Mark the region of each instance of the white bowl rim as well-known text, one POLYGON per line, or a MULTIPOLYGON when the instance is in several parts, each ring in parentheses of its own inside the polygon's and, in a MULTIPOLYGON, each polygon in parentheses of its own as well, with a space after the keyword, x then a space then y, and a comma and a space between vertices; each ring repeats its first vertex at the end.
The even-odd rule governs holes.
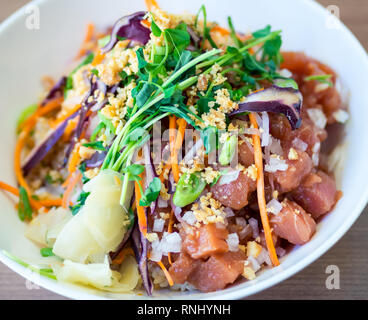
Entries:
MULTIPOLYGON (((325 253, 341 239, 343 235, 347 232, 363 211, 368 202, 368 186, 362 194, 359 201, 349 215, 345 221, 335 232, 328 242, 324 243, 316 250, 286 270, 280 270, 277 276, 273 276, 264 280, 256 285, 242 289, 237 289, 236 286, 220 291, 207 294, 200 293, 181 295, 169 298, 176 299, 216 299, 231 300, 243 298, 255 294, 273 286, 285 280, 294 275, 315 261, 325 253)), ((86 300, 106 300, 107 298, 89 293, 82 290, 72 290, 68 287, 64 286, 57 282, 44 277, 35 278, 31 276, 27 269, 12 260, 0 250, 0 261, 12 270, 19 274, 23 277, 46 289, 68 298, 86 300)), ((22 15, 24 8, 33 5, 39 6, 50 0, 33 0, 16 11, 0 24, 0 34, 18 20, 22 15)), ((361 56, 363 61, 368 65, 368 54, 355 36, 344 23, 338 20, 339 27, 341 27, 343 33, 347 34, 350 39, 354 44, 357 51, 361 56)), ((314 0, 299 0, 321 15, 326 9, 314 0)), ((160 299, 160 297, 154 297, 136 296, 136 298, 145 299, 160 299)))

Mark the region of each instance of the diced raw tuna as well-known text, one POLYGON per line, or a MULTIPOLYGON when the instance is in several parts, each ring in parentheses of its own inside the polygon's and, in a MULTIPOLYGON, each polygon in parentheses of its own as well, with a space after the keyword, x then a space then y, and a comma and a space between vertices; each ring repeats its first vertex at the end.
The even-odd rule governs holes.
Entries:
POLYGON ((216 254, 210 257, 206 262, 202 262, 190 276, 187 281, 194 285, 199 290, 203 292, 209 292, 224 289, 228 284, 232 284, 239 276, 243 272, 244 268, 245 254, 241 251, 236 252, 229 252, 222 254, 216 254))
POLYGON ((303 109, 315 108, 315 106, 320 105, 327 118, 327 122, 330 124, 337 122, 333 115, 334 112, 344 107, 339 94, 335 87, 328 87, 315 80, 311 81, 304 81, 305 77, 316 75, 332 74, 331 82, 335 83, 336 79, 336 75, 332 69, 318 61, 307 56, 303 53, 299 52, 282 52, 284 62, 281 64, 281 68, 285 68, 292 72, 295 79, 299 83, 299 88, 304 98, 303 105, 303 109))
POLYGON ((325 214, 331 210, 337 201, 337 196, 336 183, 332 178, 322 171, 318 171, 317 173, 312 173, 307 176, 299 186, 299 187, 292 191, 291 194, 292 198, 307 211, 312 214, 313 218, 317 218, 320 216, 325 214))
POLYGON ((181 284, 185 282, 189 276, 193 271, 199 265, 200 261, 192 259, 190 256, 184 253, 181 253, 179 257, 172 265, 169 269, 169 271, 173 279, 174 283, 176 283, 181 284))
POLYGON ((220 228, 213 224, 203 225, 199 228, 194 228, 182 223, 183 226, 180 231, 180 234, 182 238, 182 250, 190 255, 193 259, 206 258, 211 255, 217 253, 223 253, 228 251, 228 246, 226 242, 228 235, 228 231, 224 228, 220 228))
POLYGON ((319 143, 319 144, 327 138, 327 132, 323 129, 317 128, 311 120, 307 118, 303 118, 303 120, 300 128, 291 132, 288 141, 288 146, 296 148, 292 145, 295 138, 296 138, 301 140, 308 145, 306 152, 307 152, 310 157, 313 153, 318 151, 320 149, 314 150, 315 146, 319 143))
POLYGON ((269 174, 273 177, 276 189, 281 193, 288 192, 296 188, 301 182, 311 171, 313 166, 311 158, 309 157, 307 153, 299 150, 295 150, 297 154, 297 159, 291 160, 288 158, 289 150, 287 150, 284 155, 288 168, 284 171, 278 171, 269 174))
POLYGON ((225 206, 237 210, 239 210, 244 207, 248 204, 248 198, 250 193, 256 189, 256 181, 255 181, 247 175, 242 172, 240 172, 237 180, 233 181, 230 183, 221 185, 218 183, 214 186, 210 188, 214 198, 220 202, 225 206))
POLYGON ((248 167, 253 164, 254 164, 254 152, 250 148, 246 142, 240 143, 238 147, 239 161, 243 166, 248 167))
POLYGON ((270 223, 273 230, 276 235, 280 237, 289 241, 290 243, 300 245, 304 244, 310 240, 316 229, 316 224, 311 215, 306 213, 305 210, 296 203, 292 201, 286 199, 282 202, 283 208, 279 213, 275 215, 271 215, 270 223))

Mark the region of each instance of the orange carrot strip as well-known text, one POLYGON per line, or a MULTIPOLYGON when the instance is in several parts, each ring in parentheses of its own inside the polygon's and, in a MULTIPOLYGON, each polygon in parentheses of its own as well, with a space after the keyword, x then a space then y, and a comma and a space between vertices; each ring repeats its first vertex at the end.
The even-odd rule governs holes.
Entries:
POLYGON ((91 66, 96 66, 101 63, 104 59, 105 58, 105 54, 104 54, 100 51, 98 51, 98 52, 95 56, 91 64, 93 65, 91 66))
POLYGON ((134 250, 133 252, 132 248, 128 247, 129 248, 124 248, 119 254, 112 262, 112 264, 119 265, 121 264, 128 255, 133 255, 134 257, 134 250))
MULTIPOLYGON (((174 220, 174 214, 173 210, 171 210, 170 215, 168 227, 168 233, 172 233, 173 226, 174 220)), ((171 254, 169 251, 168 256, 168 260, 171 266, 172 264, 171 254)))
POLYGON ((172 166, 172 170, 175 182, 177 183, 179 180, 180 176, 180 172, 178 162, 178 152, 181 148, 183 143, 185 131, 187 124, 185 120, 183 119, 179 119, 178 122, 178 132, 175 143, 172 157, 173 159, 172 166))
MULTIPOLYGON (((135 196, 136 202, 137 214, 140 232, 145 236, 147 235, 147 218, 146 216, 144 207, 140 206, 139 203, 141 199, 142 195, 141 194, 140 188, 138 184, 138 183, 141 184, 141 182, 137 182, 136 180, 135 185, 135 196)), ((140 175, 141 177, 143 176, 141 175, 140 175)))
POLYGON ((72 115, 81 108, 81 105, 79 104, 77 105, 62 116, 58 118, 53 122, 51 126, 55 128, 58 125, 64 121, 72 115))
MULTIPOLYGON (((0 189, 4 190, 10 193, 11 193, 16 196, 19 197, 19 189, 16 188, 9 185, 5 183, 0 181, 0 189)), ((37 210, 41 208, 42 206, 35 200, 31 198, 29 198, 30 203, 33 208, 37 210)))
POLYGON ((82 44, 81 48, 78 53, 77 58, 77 59, 81 57, 86 53, 86 49, 85 47, 88 42, 91 41, 95 30, 95 28, 94 24, 90 23, 88 24, 87 25, 87 29, 85 37, 82 44))
POLYGON ((157 263, 163 271, 165 275, 170 286, 173 286, 174 284, 174 282, 170 274, 166 268, 160 260, 158 263, 157 261, 157 263))
MULTIPOLYGON (((51 199, 39 200, 38 203, 43 207, 61 207, 63 203, 62 202, 62 198, 58 198, 60 199, 51 199)), ((71 205, 72 205, 71 201, 70 204, 71 205)))
MULTIPOLYGON (((264 186, 263 162, 261 144, 259 135, 252 135, 254 148, 254 154, 255 164, 257 168, 258 172, 257 179, 257 195, 259 208, 267 246, 270 258, 274 266, 278 266, 279 262, 274 245, 266 208, 266 204, 264 186)), ((255 114, 250 112, 249 116, 251 123, 255 129, 258 129, 258 126, 255 114)))
POLYGON ((62 102, 63 102, 63 97, 61 97, 52 100, 42 107, 39 107, 34 114, 29 117, 21 126, 21 130, 22 129, 29 125, 33 125, 37 118, 46 114, 60 107, 62 102))
POLYGON ((66 209, 68 206, 71 194, 75 187, 78 183, 81 180, 82 176, 81 172, 76 172, 73 177, 71 177, 66 190, 65 191, 63 195, 62 202, 62 207, 66 209))
POLYGON ((21 164, 21 153, 23 149, 26 140, 29 136, 36 123, 38 117, 47 113, 61 105, 62 99, 61 97, 50 102, 43 108, 36 111, 35 114, 30 117, 20 133, 18 139, 16 143, 14 155, 14 165, 16 177, 18 182, 21 186, 25 188, 29 196, 31 195, 30 188, 27 183, 23 175, 21 164))
POLYGON ((150 28, 151 27, 151 23, 147 20, 142 20, 141 22, 145 27, 150 28))
POLYGON ((226 29, 222 27, 217 25, 218 26, 213 27, 210 31, 211 32, 219 32, 222 36, 226 36, 230 34, 229 30, 226 29))
POLYGON ((69 161, 68 170, 69 173, 71 173, 75 172, 79 163, 81 159, 79 153, 79 145, 75 146, 74 150, 69 161))
POLYGON ((159 9, 159 7, 156 1, 154 0, 145 0, 146 7, 147 7, 149 11, 152 11, 156 9, 159 9))
MULTIPOLYGON (((60 202, 57 198, 57 200, 44 200, 38 201, 30 197, 29 196, 29 200, 32 207, 37 210, 43 207, 60 206, 59 203, 60 202)), ((7 184, 1 181, 0 182, 0 189, 4 190, 18 197, 19 197, 19 189, 18 189, 7 184)))

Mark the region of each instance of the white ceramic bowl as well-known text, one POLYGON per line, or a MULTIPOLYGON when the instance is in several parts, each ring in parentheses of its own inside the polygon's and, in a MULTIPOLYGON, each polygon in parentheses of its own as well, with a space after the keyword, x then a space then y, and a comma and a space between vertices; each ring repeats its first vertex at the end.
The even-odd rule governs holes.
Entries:
MULTIPOLYGON (((196 13, 202 1, 206 5, 208 18, 226 25, 226 16, 231 15, 237 29, 245 31, 258 29, 270 23, 274 29, 283 29, 283 49, 303 51, 329 65, 339 74, 345 87, 351 94, 350 103, 351 119, 348 126, 348 134, 346 138, 348 142, 347 159, 340 186, 344 196, 338 203, 335 209, 319 223, 317 232, 310 242, 301 247, 296 247, 285 257, 281 259, 281 266, 262 272, 256 280, 238 285, 219 292, 204 294, 199 293, 186 295, 184 299, 236 299, 256 293, 280 282, 298 272, 318 258, 336 243, 350 227, 360 214, 367 202, 368 196, 368 168, 366 161, 368 154, 368 127, 366 123, 368 116, 368 91, 366 87, 366 76, 368 72, 368 56, 354 36, 344 25, 329 16, 323 8, 313 1, 303 0, 262 1, 242 0, 221 1, 209 0, 198 1, 194 0, 179 1, 159 0, 160 6, 166 10, 178 13, 185 11, 196 13)), ((86 24, 91 21, 102 27, 110 25, 119 17, 145 8, 143 1, 113 0, 39 0, 31 3, 40 9, 40 30, 30 30, 26 28, 26 19, 30 12, 23 8, 0 25, 0 111, 1 115, 0 120, 0 179, 15 184, 13 169, 14 131, 16 118, 23 107, 35 102, 41 90, 39 79, 44 75, 60 76, 65 68, 75 55, 83 38, 86 24)), ((24 225, 19 221, 13 205, 5 195, 0 194, 1 219, 0 228, 0 248, 6 250, 31 262, 39 261, 39 250, 23 236, 24 225)), ((108 294, 72 285, 65 285, 33 274, 23 267, 15 263, 0 253, 0 260, 14 271, 48 289, 64 296, 79 299, 115 298, 122 299, 142 299, 142 296, 108 294)), ((155 292, 154 298, 183 298, 182 293, 155 292)))

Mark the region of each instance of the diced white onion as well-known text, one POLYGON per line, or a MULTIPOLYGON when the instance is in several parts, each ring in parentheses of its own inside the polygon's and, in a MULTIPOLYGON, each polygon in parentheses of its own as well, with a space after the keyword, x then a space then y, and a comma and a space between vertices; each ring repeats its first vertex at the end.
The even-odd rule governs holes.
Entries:
POLYGON ((263 247, 260 253, 256 259, 261 266, 264 262, 265 263, 270 266, 271 264, 272 266, 272 263, 269 256, 268 252, 263 247))
POLYGON ((319 162, 319 154, 317 153, 313 153, 312 157, 312 161, 314 165, 314 166, 318 166, 319 162))
POLYGON ((269 149, 271 153, 276 154, 281 156, 283 154, 283 150, 280 143, 280 140, 276 139, 277 138, 270 137, 271 141, 270 146, 269 144, 269 149))
POLYGON ((224 210, 226 214, 226 218, 232 217, 235 216, 235 215, 232 209, 228 207, 224 207, 226 208, 224 210))
POLYGON ((337 121, 341 123, 345 123, 349 119, 349 115, 345 110, 339 109, 339 110, 334 112, 333 115, 336 120, 337 121))
POLYGON ((157 262, 161 261, 162 257, 162 252, 159 239, 153 242, 151 244, 151 250, 149 259, 153 261, 157 262))
POLYGON ((238 178, 240 171, 241 170, 230 170, 230 167, 228 171, 228 172, 222 175, 220 179, 219 180, 218 184, 221 185, 228 184, 238 179, 238 178))
POLYGON ((156 232, 162 232, 165 224, 165 220, 161 219, 156 219, 154 220, 153 231, 156 232))
POLYGON ((271 157, 269 160, 269 164, 266 164, 265 167, 265 171, 270 172, 282 171, 286 171, 288 167, 285 160, 276 158, 275 157, 271 157))
POLYGON ((248 256, 248 263, 249 261, 252 265, 252 269, 255 271, 253 272, 257 272, 261 267, 257 260, 253 257, 252 256, 248 256))
POLYGON ((327 119, 325 115, 322 110, 315 108, 310 108, 312 109, 307 109, 307 111, 309 118, 313 121, 317 128, 324 129, 327 123, 327 119))
POLYGON ((168 200, 163 200, 162 197, 159 197, 158 200, 158 207, 161 208, 167 208, 168 206, 168 200))
POLYGON ((238 233, 233 233, 229 234, 227 239, 226 240, 227 243, 229 248, 229 251, 235 252, 239 250, 239 238, 237 234, 238 233))
POLYGON ((268 146, 270 142, 269 123, 269 118, 267 112, 262 112, 262 128, 263 130, 261 136, 261 146, 264 147, 264 146, 268 146))
POLYGON ((162 252, 166 256, 169 252, 178 253, 181 251, 181 243, 182 241, 180 236, 178 232, 169 233, 165 232, 161 240, 160 244, 162 252))
POLYGON ((308 147, 308 144, 306 143, 302 140, 298 138, 294 138, 292 142, 292 144, 295 148, 300 150, 302 151, 306 151, 308 147))
POLYGON ((183 220, 184 221, 190 225, 194 225, 197 221, 196 217, 195 216, 192 211, 187 211, 183 216, 182 218, 183 220))
POLYGON ((321 144, 322 143, 319 142, 315 143, 315 144, 312 149, 312 152, 316 153, 320 150, 321 144))
POLYGON ((268 202, 267 207, 267 212, 273 213, 274 214, 278 214, 282 209, 283 208, 281 204, 278 200, 274 199, 272 199, 272 200, 268 202))
POLYGON ((284 68, 285 69, 281 69, 279 72, 280 75, 286 78, 291 78, 292 76, 292 74, 288 69, 284 68))
POLYGON ((251 226, 253 234, 252 235, 254 239, 258 238, 259 237, 259 233, 258 222, 256 219, 252 218, 251 217, 248 221, 250 226, 251 226))

